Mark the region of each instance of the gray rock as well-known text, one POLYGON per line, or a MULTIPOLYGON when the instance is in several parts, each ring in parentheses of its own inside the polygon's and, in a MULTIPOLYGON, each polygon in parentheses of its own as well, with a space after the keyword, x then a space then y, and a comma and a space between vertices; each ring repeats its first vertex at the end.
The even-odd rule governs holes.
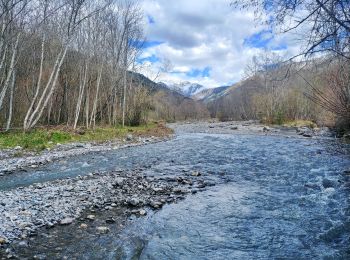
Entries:
POLYGON ((313 133, 312 135, 310 132, 306 132, 302 134, 302 136, 310 138, 313 137, 313 133))
POLYGON ((143 209, 139 211, 139 213, 142 217, 143 216, 147 215, 147 211, 143 209))
POLYGON ((109 232, 110 230, 108 227, 100 226, 96 228, 97 232, 100 234, 105 234, 109 232))
POLYGON ((263 127, 263 132, 267 132, 271 130, 270 127, 266 126, 263 127))
POLYGON ((196 177, 201 176, 201 173, 197 171, 193 171, 191 174, 191 175, 196 177))
POLYGON ((28 247, 28 242, 26 241, 20 241, 17 245, 20 247, 28 247))
POLYGON ((336 181, 334 181, 326 178, 322 180, 322 186, 325 188, 335 188, 337 185, 336 181))
POLYGON ((91 220, 89 221, 94 221, 95 219, 95 215, 93 215, 91 214, 87 216, 86 219, 91 220))
POLYGON ((161 208, 163 205, 161 202, 157 201, 151 201, 149 204, 152 208, 157 209, 161 208))
POLYGON ((132 198, 127 201, 128 205, 135 207, 139 205, 140 204, 140 200, 136 198, 132 198))
POLYGON ((74 219, 72 218, 65 218, 60 221, 60 225, 69 225, 73 223, 74 219))
POLYGON ((116 223, 115 219, 111 218, 107 219, 104 221, 108 224, 112 224, 116 223))

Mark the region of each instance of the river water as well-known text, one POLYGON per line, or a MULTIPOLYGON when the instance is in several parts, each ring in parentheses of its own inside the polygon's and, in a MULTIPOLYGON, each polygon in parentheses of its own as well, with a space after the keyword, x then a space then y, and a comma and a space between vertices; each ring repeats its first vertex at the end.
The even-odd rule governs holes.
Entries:
POLYGON ((171 141, 75 157, 51 163, 38 169, 7 176, 0 185, 0 189, 7 189, 28 185, 34 182, 77 176, 103 170, 143 168, 144 174, 155 175, 173 175, 183 171, 199 171, 218 184, 200 193, 190 195, 181 202, 164 206, 162 210, 150 213, 145 217, 128 219, 125 228, 118 228, 101 237, 69 231, 72 227, 57 228, 55 238, 50 240, 50 236, 34 239, 29 249, 22 251, 26 257, 30 254, 45 255, 51 259, 66 256, 70 259, 139 259, 320 259, 350 259, 350 174, 344 171, 350 169, 350 159, 344 155, 336 154, 326 146, 313 139, 278 136, 182 133, 171 141), (59 252, 54 250, 59 247, 59 252))

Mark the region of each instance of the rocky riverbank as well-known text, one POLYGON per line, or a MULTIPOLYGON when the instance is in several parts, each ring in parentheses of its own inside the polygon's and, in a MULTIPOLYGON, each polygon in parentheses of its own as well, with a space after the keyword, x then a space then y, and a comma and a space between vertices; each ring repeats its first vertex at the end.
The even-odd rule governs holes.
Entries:
POLYGON ((171 136, 154 137, 156 136, 144 137, 135 137, 130 134, 123 140, 113 140, 108 142, 98 143, 95 142, 81 143, 57 144, 53 149, 47 149, 41 152, 37 153, 29 151, 24 151, 20 146, 13 149, 8 149, 0 150, 0 176, 11 173, 18 170, 24 170, 29 167, 32 168, 36 168, 56 160, 70 157, 89 153, 107 151, 119 149, 128 147, 137 146, 168 140, 171 136))
POLYGON ((261 124, 257 121, 252 120, 250 121, 241 121, 219 122, 207 122, 203 121, 194 123, 190 122, 169 124, 170 127, 175 129, 175 131, 179 133, 183 132, 190 133, 198 133, 221 134, 242 134, 265 135, 282 135, 291 137, 291 136, 304 138, 321 137, 327 137, 331 138, 335 137, 335 133, 333 133, 330 129, 326 127, 316 128, 311 128, 307 126, 294 127, 292 126, 269 126, 261 124))
MULTIPOLYGON (((94 221, 96 210, 108 211, 116 207, 124 207, 130 214, 145 215, 149 209, 160 209, 165 203, 171 203, 184 198, 186 194, 200 191, 213 184, 209 182, 198 172, 190 172, 171 177, 144 176, 142 172, 143 168, 130 172, 118 172, 106 173, 102 172, 72 179, 60 180, 45 183, 37 184, 0 193, 0 213, 1 217, 0 230, 0 242, 3 246, 16 240, 26 244, 26 240, 31 237, 37 236, 42 228, 53 228, 57 225, 69 225, 86 214, 85 222, 94 221)), ((108 232, 108 224, 115 223, 113 214, 104 226, 96 227, 96 232, 108 232)), ((88 224, 81 224, 81 228, 86 228, 88 224)), ((6 252, 11 256, 10 248, 6 252)))

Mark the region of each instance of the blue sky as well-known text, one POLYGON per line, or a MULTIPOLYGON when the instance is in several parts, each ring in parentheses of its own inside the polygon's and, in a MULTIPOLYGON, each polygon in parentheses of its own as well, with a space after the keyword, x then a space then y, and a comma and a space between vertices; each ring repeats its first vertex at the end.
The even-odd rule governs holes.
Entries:
POLYGON ((190 81, 205 85, 207 87, 215 87, 229 84, 241 80, 244 75, 245 68, 252 58, 266 50, 278 53, 283 56, 293 54, 298 46, 292 40, 291 36, 277 34, 269 28, 258 23, 255 19, 253 11, 242 11, 233 9, 230 5, 228 0, 179 0, 173 1, 163 0, 143 0, 142 4, 145 14, 145 31, 147 39, 143 46, 143 52, 138 59, 139 64, 144 65, 141 72, 152 78, 152 75, 158 75, 161 70, 159 81, 172 82, 190 81))

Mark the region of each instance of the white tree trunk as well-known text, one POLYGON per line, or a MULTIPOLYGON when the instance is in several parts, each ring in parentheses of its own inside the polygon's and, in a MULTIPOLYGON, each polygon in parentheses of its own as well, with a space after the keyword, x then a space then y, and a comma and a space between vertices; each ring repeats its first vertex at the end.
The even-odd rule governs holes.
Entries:
POLYGON ((86 62, 83 79, 81 80, 79 88, 79 94, 76 107, 75 116, 74 124, 73 129, 76 129, 79 118, 81 106, 82 101, 85 88, 87 79, 87 77, 88 63, 86 62))
POLYGON ((103 68, 101 64, 100 72, 99 70, 97 80, 96 86, 96 90, 95 97, 93 105, 93 107, 90 120, 90 126, 92 125, 93 128, 95 128, 96 120, 96 114, 98 99, 99 92, 101 79, 102 77, 102 72, 103 68))
POLYGON ((18 46, 20 35, 20 33, 18 33, 16 39, 16 41, 13 47, 12 55, 10 63, 9 71, 8 71, 6 79, 4 83, 2 91, 0 93, 0 110, 2 107, 4 98, 10 83, 12 75, 14 70, 15 62, 17 55, 18 46))
POLYGON ((12 80, 10 88, 10 95, 9 108, 9 112, 6 127, 6 131, 9 131, 10 129, 12 119, 13 109, 13 101, 14 91, 16 75, 16 71, 13 71, 12 76, 12 80))
POLYGON ((27 111, 24 121, 23 126, 25 130, 28 128, 28 122, 29 116, 30 116, 33 109, 35 103, 38 97, 40 88, 41 87, 41 83, 43 71, 44 52, 45 46, 45 36, 43 36, 41 47, 41 57, 39 70, 39 74, 37 82, 35 94, 31 102, 30 106, 27 111))
POLYGON ((59 54, 57 57, 53 70, 51 73, 49 80, 46 85, 37 104, 35 109, 31 115, 28 122, 27 127, 23 130, 29 130, 29 129, 34 127, 40 119, 43 112, 47 104, 51 97, 56 86, 57 81, 60 71, 62 65, 65 58, 68 46, 66 46, 59 54))

